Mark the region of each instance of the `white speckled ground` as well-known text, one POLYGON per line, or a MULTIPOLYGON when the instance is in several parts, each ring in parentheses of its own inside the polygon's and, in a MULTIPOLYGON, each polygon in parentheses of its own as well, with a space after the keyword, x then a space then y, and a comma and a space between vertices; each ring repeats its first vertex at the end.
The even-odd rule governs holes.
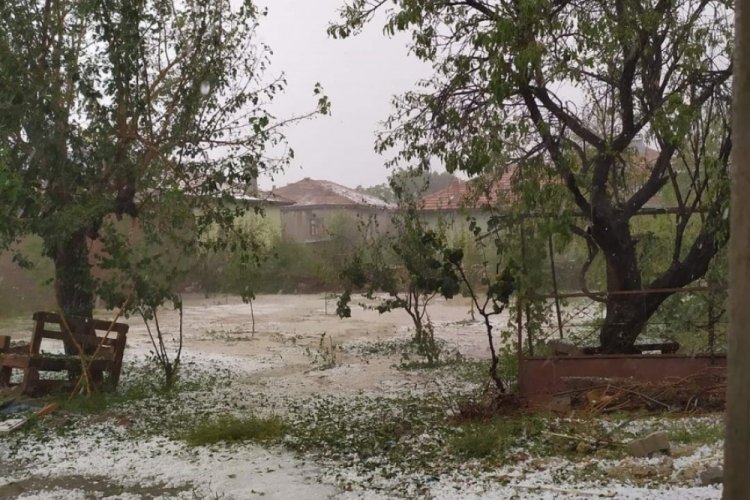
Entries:
MULTIPOLYGON (((27 432, 0 440, 0 497, 31 499, 146 498, 307 499, 330 498, 393 498, 409 481, 422 485, 410 496, 450 499, 555 498, 696 499, 720 498, 720 487, 699 487, 695 478, 679 480, 679 472, 695 463, 719 463, 721 442, 699 447, 687 456, 673 459, 673 480, 644 487, 613 481, 567 482, 568 473, 589 464, 586 460, 547 459, 542 467, 525 460, 489 472, 470 467, 427 478, 396 471, 388 477, 365 476, 357 464, 290 453, 280 446, 266 449, 253 445, 195 447, 161 436, 139 436, 114 413, 96 422, 73 419, 63 434, 27 432)), ((323 395, 339 398, 370 395, 386 397, 424 392, 438 382, 429 373, 398 370, 393 366, 398 357, 369 357, 358 353, 357 346, 390 339, 408 337, 409 318, 397 312, 385 315, 353 308, 353 318, 341 321, 331 313, 336 306, 321 295, 299 296, 260 296, 254 305, 256 333, 251 332, 250 307, 233 298, 187 300, 185 314, 185 373, 205 374, 220 373, 232 380, 231 386, 193 399, 179 400, 166 411, 209 412, 285 413, 288 402, 323 395), (314 370, 320 354, 318 348, 322 333, 333 340, 337 366, 326 370, 314 370)), ((487 355, 482 327, 468 320, 469 303, 436 301, 431 313, 437 335, 466 356, 482 358, 487 355)), ((143 327, 133 317, 127 356, 131 367, 142 361, 150 346, 143 327)), ((634 431, 659 429, 660 420, 652 418, 631 422, 634 431)), ((12 329, 0 331, 21 339, 25 334, 14 321, 12 329)), ((156 408, 142 407, 143 422, 159 413, 156 408)), ((176 316, 167 314, 161 321, 168 328, 175 328, 176 316)), ((615 465, 600 460, 602 468, 615 465)), ((720 416, 702 417, 716 421, 720 416)))

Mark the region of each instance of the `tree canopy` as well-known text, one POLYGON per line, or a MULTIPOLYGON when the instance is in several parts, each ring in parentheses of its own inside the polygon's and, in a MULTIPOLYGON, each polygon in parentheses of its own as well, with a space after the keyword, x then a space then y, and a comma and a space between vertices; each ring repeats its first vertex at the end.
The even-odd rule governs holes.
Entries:
POLYGON ((376 145, 380 150, 397 149, 394 163, 426 168, 438 158, 450 172, 460 170, 472 175, 507 169, 513 164, 517 200, 526 215, 557 214, 559 226, 585 239, 606 261, 607 278, 606 313, 599 340, 605 352, 630 352, 647 321, 674 290, 701 278, 726 239, 727 175, 731 145, 728 115, 732 69, 732 2, 721 0, 571 0, 394 0, 353 0, 343 6, 340 21, 328 29, 335 38, 354 35, 381 10, 386 11, 385 33, 408 32, 412 35, 411 52, 433 65, 434 76, 421 84, 421 89, 401 96, 376 145), (647 273, 638 258, 644 242, 633 230, 633 220, 650 201, 674 200, 668 264, 647 273), (653 148, 652 156, 644 155, 639 143, 653 148), (631 293, 646 289, 666 290, 658 293, 631 293))
MULTIPOLYGON (((118 218, 136 219, 143 241, 165 246, 178 245, 189 253, 221 232, 216 227, 233 228, 233 219, 247 207, 235 202, 260 172, 282 168, 291 156, 281 131, 285 124, 295 119, 279 120, 268 112, 268 104, 286 86, 282 76, 268 78, 269 50, 256 37, 257 22, 265 14, 249 0, 239 5, 229 1, 115 0, 13 0, 0 4, 0 193, 4 202, 0 212, 0 248, 25 235, 36 234, 44 240, 44 252, 56 265, 55 285, 58 303, 67 314, 90 315, 93 296, 105 283, 92 277, 89 247, 94 240, 103 243, 109 266, 131 272, 141 269, 172 269, 169 255, 162 250, 135 254, 129 239, 123 236, 118 218)), ((319 111, 327 111, 328 102, 317 87, 319 111)), ((141 283, 151 283, 151 277, 144 275, 141 283)))
POLYGON ((438 172, 427 170, 418 172, 400 171, 393 172, 390 182, 383 183, 367 187, 357 186, 357 190, 377 197, 392 204, 398 202, 397 197, 392 187, 394 181, 402 188, 407 190, 414 195, 419 194, 423 195, 439 191, 445 188, 453 182, 459 180, 453 175, 446 172, 438 172))

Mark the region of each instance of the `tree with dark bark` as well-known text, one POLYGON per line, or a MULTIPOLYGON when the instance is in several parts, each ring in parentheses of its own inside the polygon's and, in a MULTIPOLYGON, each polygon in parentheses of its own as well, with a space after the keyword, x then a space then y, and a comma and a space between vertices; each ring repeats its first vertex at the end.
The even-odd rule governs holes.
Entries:
MULTIPOLYGON (((701 279, 726 240, 727 176, 731 145, 728 107, 730 95, 733 3, 727 0, 544 0, 395 0, 352 0, 341 9, 342 20, 328 29, 334 37, 352 36, 388 5, 385 33, 411 32, 413 54, 433 64, 434 76, 418 91, 402 95, 378 140, 379 149, 399 149, 394 161, 426 167, 437 157, 449 171, 462 170, 471 176, 514 167, 514 186, 545 179, 558 187, 559 198, 545 200, 561 217, 569 214, 567 230, 582 237, 606 262, 607 294, 591 296, 606 303, 606 316, 599 335, 604 353, 636 352, 635 341, 652 315, 675 290, 701 279), (645 244, 633 230, 633 221, 648 205, 673 199, 670 262, 657 272, 646 273, 639 257, 645 244)), ((530 214, 541 211, 539 197, 518 195, 514 203, 527 203, 522 210, 530 214)))
MULTIPOLYGON (((257 24, 263 13, 250 2, 147 0, 12 0, 0 3, 0 193, 3 197, 0 212, 0 250, 29 233, 42 237, 45 255, 54 262, 56 301, 66 315, 91 317, 95 293, 101 294, 121 305, 122 297, 112 291, 100 290, 107 284, 90 272, 97 263, 90 249, 100 243, 109 268, 138 269, 136 258, 128 249, 128 238, 123 236, 123 217, 138 227, 143 240, 162 250, 149 253, 148 260, 171 255, 163 249, 177 245, 183 253, 196 252, 197 246, 235 230, 234 219, 248 208, 237 204, 235 194, 243 194, 260 172, 283 167, 290 157, 281 130, 284 124, 302 117, 279 121, 267 112, 268 103, 285 87, 284 77, 266 78, 269 50, 255 38, 257 24), (120 247, 107 248, 112 241, 120 247)), ((167 258, 160 264, 166 275, 174 262, 167 258)), ((319 112, 327 109, 327 100, 319 94, 319 112)), ((137 297, 128 304, 138 307, 137 297)))

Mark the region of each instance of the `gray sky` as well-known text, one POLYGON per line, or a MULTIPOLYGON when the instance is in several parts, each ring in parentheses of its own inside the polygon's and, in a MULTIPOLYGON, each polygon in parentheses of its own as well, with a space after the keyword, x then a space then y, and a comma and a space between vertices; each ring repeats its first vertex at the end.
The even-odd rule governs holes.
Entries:
POLYGON ((407 37, 389 39, 381 33, 382 23, 370 25, 360 36, 342 40, 330 39, 326 33, 327 24, 336 17, 336 11, 344 0, 258 0, 258 4, 268 7, 268 16, 261 20, 260 36, 273 50, 271 73, 283 71, 289 83, 285 95, 279 96, 273 108, 275 115, 283 117, 313 109, 316 102, 311 92, 315 83, 320 82, 332 103, 332 115, 297 124, 288 130, 287 136, 295 154, 294 162, 284 173, 260 180, 261 187, 267 189, 274 185, 279 186, 307 177, 331 180, 352 187, 375 184, 386 181, 388 171, 383 165, 384 159, 372 150, 378 125, 391 113, 391 96, 413 88, 414 81, 429 75, 429 67, 407 54, 407 37))

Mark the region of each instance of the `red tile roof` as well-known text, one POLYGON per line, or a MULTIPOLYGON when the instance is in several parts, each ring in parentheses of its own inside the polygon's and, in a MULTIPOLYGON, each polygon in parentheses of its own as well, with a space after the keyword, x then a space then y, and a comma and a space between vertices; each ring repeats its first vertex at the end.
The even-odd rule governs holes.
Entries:
MULTIPOLYGON (((422 210, 429 211, 468 209, 481 209, 496 203, 500 199, 512 199, 512 182, 515 171, 515 166, 511 166, 496 180, 490 183, 480 184, 478 178, 467 182, 457 180, 442 190, 423 196, 421 202, 422 210)), ((646 175, 650 172, 660 152, 646 146, 637 152, 633 166, 639 174, 646 175)), ((660 206, 664 203, 660 194, 659 194, 648 201, 647 206, 660 206)))
POLYGON ((273 194, 294 201, 294 207, 305 206, 366 206, 378 208, 390 208, 390 204, 378 198, 330 181, 306 178, 302 180, 273 190, 273 194))
POLYGON ((442 190, 422 196, 421 207, 425 211, 435 210, 478 209, 488 206, 496 202, 500 197, 509 195, 511 191, 511 183, 515 169, 511 168, 488 186, 480 186, 476 180, 467 182, 456 180, 442 190))

